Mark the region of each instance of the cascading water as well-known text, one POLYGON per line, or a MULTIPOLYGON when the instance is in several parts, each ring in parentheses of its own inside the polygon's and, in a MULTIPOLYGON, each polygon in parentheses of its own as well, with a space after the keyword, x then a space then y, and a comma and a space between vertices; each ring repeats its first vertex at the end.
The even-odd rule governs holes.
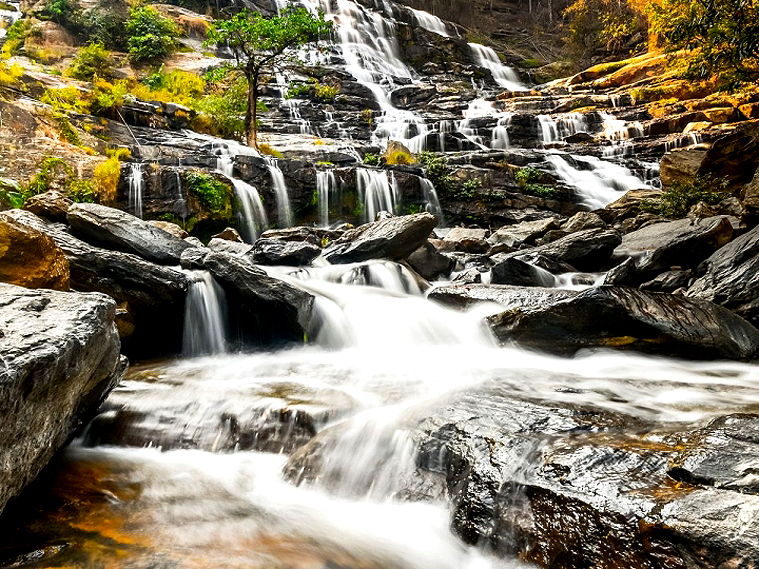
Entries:
POLYGON ((483 45, 475 43, 469 43, 469 46, 476 60, 480 66, 490 71, 494 79, 500 86, 512 91, 522 91, 527 88, 519 82, 519 79, 513 69, 503 64, 496 53, 493 49, 483 45))
POLYGON ((425 210, 430 213, 438 217, 438 227, 441 228, 445 226, 445 220, 435 187, 432 181, 426 178, 420 177, 419 182, 425 201, 425 210))
POLYGON ((319 223, 321 227, 329 227, 329 210, 330 198, 337 193, 338 188, 336 178, 333 171, 329 170, 321 170, 316 173, 317 194, 319 217, 319 223))
POLYGON ((508 133, 508 128, 512 119, 512 114, 508 114, 500 118, 499 118, 496 126, 493 130, 491 140, 491 149, 508 149, 510 146, 510 141, 508 133))
POLYGON ((283 172, 280 168, 276 159, 267 156, 266 161, 271 178, 277 204, 279 226, 285 228, 293 226, 294 221, 288 191, 283 172))
POLYGON ((448 31, 447 25, 438 17, 427 12, 410 8, 418 24, 424 29, 445 37, 451 37, 448 31))
POLYGON ((128 207, 130 212, 137 217, 143 218, 143 190, 144 182, 143 163, 130 163, 130 174, 128 180, 129 185, 128 196, 128 207))
POLYGON ((191 280, 186 300, 182 351, 184 356, 193 356, 223 354, 227 349, 227 310, 224 292, 208 271, 185 271, 191 280))
POLYGON ((365 222, 374 221, 379 212, 384 211, 395 213, 396 205, 399 201, 398 188, 394 175, 384 170, 372 170, 359 167, 356 171, 356 180, 359 199, 363 211, 362 218, 365 222))
POLYGON ((610 114, 606 113, 600 113, 603 123, 603 134, 605 138, 611 142, 611 146, 604 149, 604 156, 608 157, 629 155, 633 153, 632 139, 643 137, 644 133, 642 124, 636 121, 631 123, 621 120, 610 114))

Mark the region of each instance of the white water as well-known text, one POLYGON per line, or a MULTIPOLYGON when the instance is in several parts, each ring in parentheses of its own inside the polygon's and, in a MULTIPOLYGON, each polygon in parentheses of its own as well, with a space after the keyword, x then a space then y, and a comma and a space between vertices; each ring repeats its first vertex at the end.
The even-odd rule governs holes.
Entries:
POLYGON ((476 43, 468 43, 474 55, 475 59, 481 67, 489 70, 497 84, 511 91, 522 91, 528 89, 520 83, 518 77, 513 69, 503 64, 496 53, 492 48, 476 43))
POLYGON ((393 173, 388 174, 387 170, 373 170, 359 167, 356 171, 356 181, 359 200, 362 207, 362 218, 364 222, 374 221, 378 212, 385 211, 395 214, 396 206, 400 200, 399 190, 393 173))
POLYGON ((267 167, 269 171, 275 195, 277 206, 279 226, 283 228, 290 227, 294 224, 294 219, 290 203, 288 191, 283 172, 281 170, 276 159, 268 157, 266 159, 267 167))
POLYGON ((438 17, 425 11, 408 8, 411 10, 420 26, 425 29, 432 32, 445 37, 451 37, 448 32, 447 25, 438 17))
POLYGON ((603 123, 603 134, 605 138, 611 142, 611 146, 604 150, 604 156, 622 156, 631 155, 634 149, 632 143, 633 139, 643 137, 644 133, 643 127, 641 123, 636 121, 631 123, 618 119, 613 115, 606 113, 600 113, 603 123))
POLYGON ((336 179, 333 171, 329 170, 319 170, 316 174, 316 178, 319 219, 319 223, 321 227, 329 227, 329 211, 330 197, 337 193, 338 188, 336 179))
POLYGON ((129 185, 128 196, 128 207, 130 212, 137 217, 143 218, 143 195, 144 177, 143 168, 144 164, 135 162, 130 164, 130 174, 128 180, 129 185))
POLYGON ((496 126, 493 130, 491 140, 491 149, 508 149, 510 146, 510 141, 508 133, 508 128, 512 120, 512 116, 510 113, 505 116, 499 118, 496 126))
POLYGON ((227 308, 224 292, 208 271, 184 271, 192 280, 188 291, 185 309, 183 344, 182 352, 184 356, 212 355, 225 353, 227 348, 227 308))
POLYGON ((435 187, 432 181, 421 176, 419 179, 422 191, 425 201, 425 210, 429 213, 438 216, 438 227, 441 228, 445 227, 445 218, 438 197, 435 187))

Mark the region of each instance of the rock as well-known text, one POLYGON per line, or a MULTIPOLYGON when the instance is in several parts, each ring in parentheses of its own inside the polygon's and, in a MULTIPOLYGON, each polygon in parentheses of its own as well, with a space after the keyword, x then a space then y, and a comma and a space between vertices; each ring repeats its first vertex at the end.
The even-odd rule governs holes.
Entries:
POLYGON ((453 260, 449 257, 439 252, 437 248, 429 240, 408 257, 407 261, 411 268, 424 278, 430 281, 442 276, 447 276, 450 272, 453 265, 453 260))
POLYGON ((591 212, 579 212, 568 220, 561 226, 561 230, 568 234, 587 229, 606 228, 607 226, 603 220, 597 213, 591 212))
POLYGON ((535 286, 540 287, 553 287, 555 283, 554 275, 542 268, 529 263, 517 257, 508 257, 495 264, 491 272, 491 283, 531 287, 535 286))
POLYGON ((616 258, 633 257, 639 273, 656 273, 667 270, 674 266, 692 268, 731 239, 734 231, 728 216, 715 216, 703 219, 684 219, 651 225, 625 235, 614 253, 616 258))
POLYGON ((321 254, 322 248, 306 242, 281 241, 274 239, 258 239, 253 249, 253 258, 256 263, 264 265, 273 265, 304 266, 308 265, 317 257, 321 254))
POLYGON ((85 292, 102 292, 114 298, 122 309, 128 311, 135 333, 128 337, 122 337, 122 350, 129 357, 143 359, 179 352, 181 348, 185 299, 188 287, 187 277, 181 271, 151 263, 135 255, 94 247, 76 238, 53 224, 47 224, 30 212, 21 210, 12 210, 0 213, 0 219, 12 219, 19 223, 47 234, 64 252, 69 261, 71 289, 85 292))
POLYGON ((437 219, 434 215, 426 213, 395 217, 386 220, 369 223, 348 231, 342 236, 330 244, 324 251, 324 257, 331 263, 345 263, 358 262, 366 260, 386 258, 392 260, 403 259, 424 244, 437 224, 437 219))
POLYGON ((184 240, 185 241, 191 245, 191 247, 201 248, 205 247, 205 246, 201 240, 196 237, 192 236, 188 237, 185 237, 184 240))
POLYGON ((238 243, 245 243, 237 230, 231 227, 227 227, 220 233, 213 236, 212 235, 212 239, 218 239, 230 241, 238 243))
POLYGON ((260 238, 265 239, 274 239, 286 241, 307 242, 317 246, 322 246, 336 240, 344 234, 346 230, 354 228, 350 224, 344 224, 348 226, 343 229, 326 229, 301 226, 282 229, 274 229, 268 230, 261 234, 260 238))
POLYGON ((690 219, 700 219, 717 216, 718 212, 716 210, 704 202, 701 201, 691 207, 686 216, 690 219))
POLYGON ((455 250, 464 252, 475 253, 480 253, 487 252, 489 248, 488 240, 489 230, 479 229, 472 229, 460 227, 455 227, 448 232, 444 239, 445 242, 453 243, 455 250))
POLYGON ((516 341, 525 347, 567 356, 585 348, 613 348, 695 359, 726 359, 751 360, 755 358, 759 349, 759 331, 740 317, 712 302, 660 293, 646 292, 630 288, 602 286, 578 293, 575 297, 531 310, 508 311, 488 318, 494 332, 500 341, 516 341))
POLYGON ((628 218, 638 216, 641 212, 641 204, 648 201, 657 200, 662 195, 662 190, 648 189, 643 189, 639 190, 631 190, 627 192, 621 197, 604 208, 595 212, 608 224, 610 224, 624 220, 628 218))
POLYGON ((74 202, 62 193, 56 190, 50 190, 48 191, 31 197, 24 202, 23 209, 27 210, 38 216, 53 222, 66 223, 68 209, 74 202))
POLYGON ((74 234, 96 245, 128 253, 133 253, 153 262, 171 264, 178 264, 182 251, 192 246, 187 242, 151 225, 147 222, 125 212, 96 204, 75 204, 68 210, 68 220, 74 234))
POLYGON ((283 281, 269 276, 261 269, 246 258, 215 251, 200 251, 196 249, 186 251, 182 258, 182 267, 208 270, 225 290, 230 308, 230 314, 238 320, 232 322, 232 329, 242 329, 244 344, 258 345, 292 342, 302 343, 308 332, 314 300, 313 296, 283 281))
POLYGON ((253 245, 224 239, 212 238, 208 244, 208 248, 214 251, 228 253, 240 256, 251 254, 253 250, 253 245))
POLYGON ((0 265, 0 281, 30 288, 47 288, 59 290, 68 290, 70 274, 68 260, 63 252, 56 244, 54 240, 40 231, 18 222, 11 216, 0 214, 0 265))
POLYGON ((147 222, 152 226, 162 230, 180 239, 186 240, 190 236, 188 232, 178 225, 174 223, 165 221, 151 220, 147 222))
POLYGON ((605 275, 603 283, 605 285, 630 286, 636 286, 639 281, 635 265, 635 261, 632 257, 628 257, 623 262, 609 270, 605 275))
POLYGON ((594 139, 593 135, 585 132, 580 132, 573 134, 564 138, 563 141, 570 144, 580 143, 593 141, 594 139))
POLYGON ((0 374, 0 423, 0 465, 0 510, 39 474, 57 452, 68 443, 96 412, 101 402, 122 376, 125 368, 119 357, 119 340, 114 323, 116 304, 105 295, 70 293, 26 289, 0 283, 0 354, 3 364, 0 374))
POLYGON ((452 284, 452 285, 436 287, 429 292, 428 298, 452 308, 461 309, 467 309, 474 305, 484 303, 495 303, 508 310, 536 309, 544 305, 575 297, 576 292, 562 289, 533 287, 528 288, 517 286, 486 284, 452 284))
POLYGON ((742 194, 743 194, 743 203, 747 209, 748 209, 753 213, 759 212, 759 170, 758 168, 752 180, 744 186, 742 194))
POLYGON ((759 119, 759 103, 749 103, 738 106, 738 110, 749 120, 759 119))
POLYGON ((413 156, 410 150, 402 143, 398 141, 389 140, 385 151, 381 157, 385 163, 391 156, 405 155, 409 157, 412 162, 414 161, 413 156))
POLYGON ((756 277, 759 272, 759 226, 735 239, 712 254, 699 268, 700 277, 687 291, 688 297, 710 300, 731 310, 754 324, 759 324, 759 282, 756 277))
POLYGON ((693 272, 689 270, 674 270, 667 271, 658 275, 653 279, 640 285, 640 290, 647 290, 657 292, 667 292, 672 293, 679 289, 688 287, 693 277, 693 272))
POLYGON ((517 249, 523 244, 533 244, 536 238, 540 237, 548 231, 554 229, 559 229, 559 223, 554 217, 550 218, 524 222, 515 225, 505 226, 500 228, 489 236, 488 242, 494 247, 503 244, 513 249, 517 249))

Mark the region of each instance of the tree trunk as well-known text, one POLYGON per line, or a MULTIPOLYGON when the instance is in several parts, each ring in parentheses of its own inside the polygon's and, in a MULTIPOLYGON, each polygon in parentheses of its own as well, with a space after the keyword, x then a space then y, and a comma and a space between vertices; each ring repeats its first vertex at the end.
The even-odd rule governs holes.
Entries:
POLYGON ((246 73, 246 77, 248 81, 248 100, 245 123, 245 133, 248 146, 257 147, 257 111, 258 89, 258 82, 259 74, 256 72, 246 73))

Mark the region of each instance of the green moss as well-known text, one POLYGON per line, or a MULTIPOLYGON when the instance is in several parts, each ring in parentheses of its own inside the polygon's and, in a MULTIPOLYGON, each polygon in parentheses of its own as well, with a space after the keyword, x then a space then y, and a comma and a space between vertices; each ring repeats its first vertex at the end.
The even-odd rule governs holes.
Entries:
POLYGON ((211 175, 198 172, 190 172, 185 176, 186 187, 189 193, 195 196, 202 207, 204 208, 215 217, 232 218, 233 191, 229 184, 221 181, 211 175))
POLYGON ((545 64, 539 60, 535 59, 525 59, 520 62, 520 67, 527 69, 533 69, 541 67, 545 64))

